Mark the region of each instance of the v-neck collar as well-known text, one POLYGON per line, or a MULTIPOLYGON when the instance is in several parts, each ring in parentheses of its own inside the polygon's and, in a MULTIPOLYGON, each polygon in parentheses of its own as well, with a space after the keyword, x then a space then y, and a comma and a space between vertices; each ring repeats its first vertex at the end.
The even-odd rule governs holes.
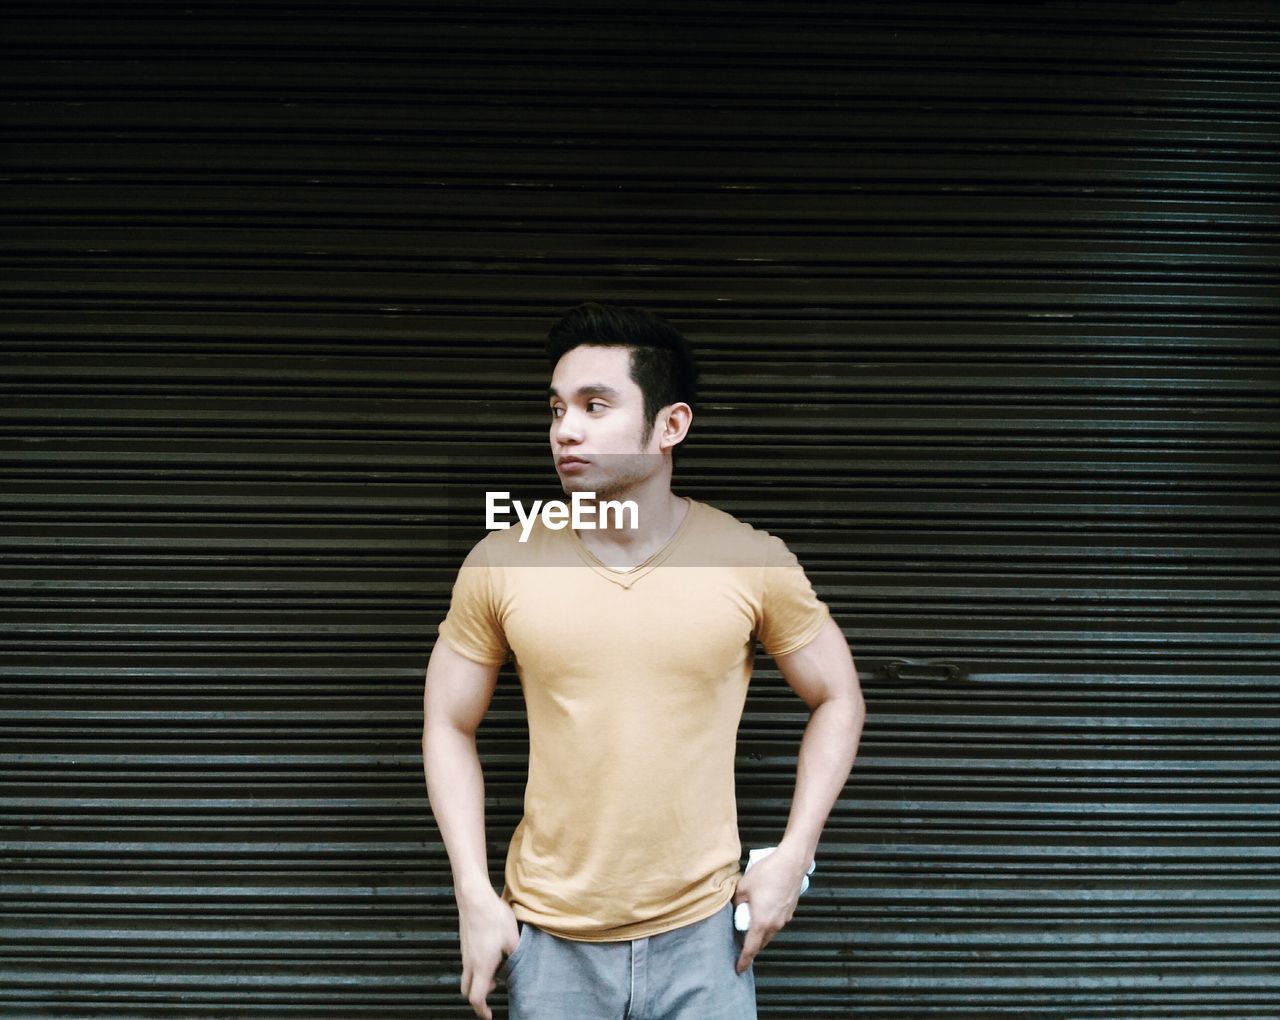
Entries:
POLYGON ((680 525, 664 545, 639 564, 625 569, 612 568, 603 563, 586 545, 576 530, 569 528, 575 549, 586 564, 601 576, 625 589, 630 587, 651 571, 669 556, 687 532, 697 507, 696 501, 686 496, 688 508, 680 525))

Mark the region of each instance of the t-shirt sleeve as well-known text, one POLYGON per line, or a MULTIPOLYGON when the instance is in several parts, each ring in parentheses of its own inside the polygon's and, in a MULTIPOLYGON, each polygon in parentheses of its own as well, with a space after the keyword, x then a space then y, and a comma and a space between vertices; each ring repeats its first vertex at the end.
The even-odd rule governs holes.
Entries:
POLYGON ((499 615, 494 590, 494 575, 481 544, 477 543, 470 551, 460 567, 452 589, 451 603, 447 615, 438 626, 438 632, 457 652, 474 661, 487 665, 498 665, 506 660, 509 649, 499 615))
POLYGON ((795 555, 779 537, 770 534, 763 583, 760 614, 757 635, 766 652, 772 656, 783 655, 799 650, 816 637, 830 615, 828 606, 818 598, 803 568, 795 555))

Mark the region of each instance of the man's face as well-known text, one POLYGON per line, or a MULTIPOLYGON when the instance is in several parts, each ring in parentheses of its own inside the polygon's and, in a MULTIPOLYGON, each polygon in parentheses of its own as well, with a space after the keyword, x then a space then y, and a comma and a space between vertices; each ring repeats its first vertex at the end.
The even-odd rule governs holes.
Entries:
POLYGON ((551 414, 550 444, 564 492, 594 492, 599 499, 616 499, 661 468, 662 459, 655 432, 645 441, 644 394, 630 376, 631 350, 625 347, 579 346, 562 355, 553 372, 549 393, 551 414))

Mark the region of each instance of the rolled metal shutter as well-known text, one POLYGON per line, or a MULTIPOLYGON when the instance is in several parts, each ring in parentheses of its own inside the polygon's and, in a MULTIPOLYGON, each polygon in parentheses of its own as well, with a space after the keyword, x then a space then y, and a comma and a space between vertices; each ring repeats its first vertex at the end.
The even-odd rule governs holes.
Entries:
MULTIPOLYGON (((466 536, 481 522, 459 495, 486 476, 545 486, 540 335, 567 306, 585 298, 651 306, 685 329, 704 355, 705 399, 676 486, 787 538, 845 629, 863 675, 871 715, 854 775, 826 830, 813 890, 756 968, 762 1017, 1268 1017, 1280 1014, 1277 818, 1277 414, 1275 5, 1250 3, 657 5, 607 11, 578 4, 129 6, 60 3, 5 9, 1 299, 3 845, 0 1013, 6 1016, 464 1017, 449 869, 426 807, 419 751, 422 672, 466 536)), ((763 659, 741 729, 739 784, 744 845, 776 842, 785 822, 804 711, 763 659)), ((495 879, 519 804, 525 761, 519 692, 506 674, 482 736, 495 879)))

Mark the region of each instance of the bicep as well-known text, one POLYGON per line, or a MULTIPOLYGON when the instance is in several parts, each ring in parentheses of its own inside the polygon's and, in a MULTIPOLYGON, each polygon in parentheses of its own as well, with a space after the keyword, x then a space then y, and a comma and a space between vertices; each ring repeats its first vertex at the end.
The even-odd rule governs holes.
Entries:
POLYGON ((857 699, 860 695, 857 671, 849 648, 839 625, 829 617, 823 627, 813 639, 801 648, 791 653, 774 656, 774 660, 787 683, 810 709, 835 698, 857 699))
POLYGON ((444 725, 472 734, 477 730, 491 702, 500 669, 500 664, 483 664, 468 658, 453 648, 443 637, 436 641, 427 666, 424 693, 424 731, 433 726, 444 725))

